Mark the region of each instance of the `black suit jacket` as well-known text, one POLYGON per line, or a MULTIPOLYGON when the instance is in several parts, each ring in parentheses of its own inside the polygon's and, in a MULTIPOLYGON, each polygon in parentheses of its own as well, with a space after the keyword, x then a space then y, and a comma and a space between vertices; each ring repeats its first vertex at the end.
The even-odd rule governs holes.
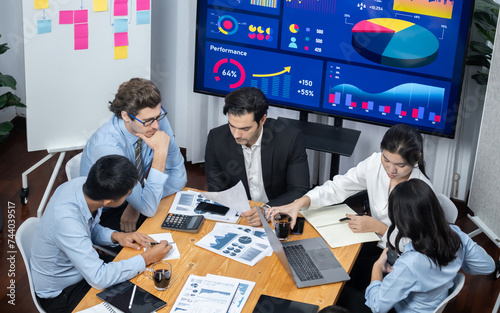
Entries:
MULTIPOLYGON (((304 195, 309 189, 309 173, 307 157, 300 132, 296 129, 274 119, 268 118, 264 125, 261 146, 262 171, 265 192, 269 200, 268 204, 272 206, 287 204, 304 195)), ((208 191, 222 191, 234 186, 241 180, 244 185, 249 200, 250 196, 242 148, 235 140, 227 124, 211 130, 208 136, 205 155, 205 170, 208 191)))

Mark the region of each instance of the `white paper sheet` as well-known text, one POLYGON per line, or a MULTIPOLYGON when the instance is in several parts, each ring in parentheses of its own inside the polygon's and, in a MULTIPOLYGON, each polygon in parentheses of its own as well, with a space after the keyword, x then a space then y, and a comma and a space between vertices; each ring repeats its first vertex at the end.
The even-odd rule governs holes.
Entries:
POLYGON ((228 277, 209 274, 205 277, 190 275, 186 281, 181 291, 172 308, 171 312, 181 312, 212 313, 217 312, 240 313, 247 301, 255 285, 254 282, 228 277), (230 298, 230 295, 224 295, 224 293, 232 292, 235 287, 233 296, 229 304, 229 309, 226 307, 227 303, 223 305, 221 300, 230 298))
MULTIPOLYGON (((156 234, 150 234, 149 236, 155 240, 155 241, 159 242, 162 240, 166 240, 171 246, 172 244, 172 249, 168 252, 166 256, 163 260, 179 259, 180 257, 180 252, 176 244, 173 240, 171 233, 160 233, 156 234)), ((146 250, 146 248, 143 249, 146 250)))
POLYGON ((218 254, 248 265, 253 266, 270 252, 271 248, 268 241, 255 236, 234 227, 234 225, 220 223, 216 223, 213 230, 196 243, 196 245, 218 254))
POLYGON ((233 223, 237 222, 241 214, 235 209, 229 206, 230 209, 224 216, 203 211, 197 210, 196 207, 200 202, 205 202, 218 204, 222 204, 204 197, 203 195, 197 192, 192 191, 188 190, 189 191, 183 191, 177 192, 171 207, 168 213, 178 214, 191 215, 203 215, 205 218, 213 220, 233 223))
MULTIPOLYGON (((251 281, 249 281, 228 277, 224 277, 224 279, 232 281, 236 284, 238 284, 238 288, 234 297, 231 305, 227 313, 239 313, 241 312, 249 297, 256 283, 251 281)), ((220 277, 220 276, 209 274, 207 274, 207 277, 220 277)))

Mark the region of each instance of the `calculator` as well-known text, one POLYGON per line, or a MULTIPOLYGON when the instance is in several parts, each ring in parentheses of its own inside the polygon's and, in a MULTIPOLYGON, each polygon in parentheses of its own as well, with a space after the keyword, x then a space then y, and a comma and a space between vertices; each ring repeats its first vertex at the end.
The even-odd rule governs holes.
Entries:
POLYGON ((202 215, 188 216, 190 215, 177 214, 169 213, 165 219, 161 226, 162 229, 167 229, 187 232, 194 233, 198 232, 204 220, 204 216, 202 215))

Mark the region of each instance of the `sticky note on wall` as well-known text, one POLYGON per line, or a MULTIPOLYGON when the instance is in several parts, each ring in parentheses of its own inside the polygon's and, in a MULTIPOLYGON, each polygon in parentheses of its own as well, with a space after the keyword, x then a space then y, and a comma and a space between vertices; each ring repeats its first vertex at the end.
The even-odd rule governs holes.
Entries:
POLYGON ((59 11, 59 24, 73 24, 74 18, 73 20, 74 12, 73 10, 69 10, 67 11, 59 11))
POLYGON ((137 0, 137 11, 150 10, 150 0, 137 0))
POLYGON ((93 4, 94 12, 96 12, 107 11, 108 9, 107 0, 93 0, 93 4))
POLYGON ((137 25, 150 24, 150 11, 138 11, 137 14, 137 21, 136 23, 137 25))
POLYGON ((128 20, 126 19, 115 19, 114 22, 114 31, 115 33, 126 32, 128 31, 128 20))
POLYGON ((87 23, 83 23, 81 24, 75 24, 74 27, 74 38, 75 50, 79 50, 88 49, 88 25, 87 23))
POLYGON ((74 23, 88 23, 88 10, 75 10, 74 13, 74 23))
POLYGON ((45 9, 49 8, 49 0, 34 0, 34 3, 35 9, 45 9))
POLYGON ((113 13, 114 11, 114 16, 124 16, 128 15, 128 0, 114 0, 114 8, 113 13))
POLYGON ((128 46, 128 32, 124 32, 120 33, 115 33, 114 36, 114 43, 115 47, 118 46, 128 46))
POLYGON ((51 20, 49 19, 45 20, 38 20, 37 23, 37 33, 40 34, 50 33, 51 31, 51 20))
POLYGON ((128 47, 126 46, 119 46, 114 48, 114 55, 115 59, 124 59, 128 58, 128 47))

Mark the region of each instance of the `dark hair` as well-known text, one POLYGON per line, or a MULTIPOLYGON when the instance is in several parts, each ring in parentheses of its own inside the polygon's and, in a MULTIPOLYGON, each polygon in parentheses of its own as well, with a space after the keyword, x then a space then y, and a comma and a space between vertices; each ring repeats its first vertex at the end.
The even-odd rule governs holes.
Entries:
POLYGON ((113 112, 116 117, 121 118, 121 112, 124 111, 135 116, 141 110, 145 108, 156 108, 161 102, 161 96, 159 91, 155 85, 149 80, 140 78, 133 78, 128 81, 121 84, 115 96, 114 100, 109 102, 109 108, 111 112, 113 112))
POLYGON ((127 194, 135 185, 138 181, 138 175, 137 170, 134 164, 124 156, 116 155, 109 155, 100 158, 91 168, 88 174, 87 180, 83 186, 83 191, 86 196, 95 201, 104 200, 118 200, 127 194))
POLYGON ((400 254, 399 245, 400 240, 404 237, 411 239, 415 250, 425 255, 440 268, 447 265, 456 258, 456 254, 462 243, 458 235, 452 230, 447 221, 440 203, 431 187, 423 181, 419 179, 411 179, 397 185, 389 195, 388 208, 388 214, 391 224, 388 230, 388 239, 397 226, 398 232, 395 241, 395 248, 389 240, 388 245, 400 254))
POLYGON ((318 313, 348 313, 350 312, 346 309, 342 307, 335 305, 331 305, 329 306, 324 308, 319 311, 318 313))
POLYGON ((381 150, 386 150, 391 153, 397 153, 408 163, 412 165, 417 164, 421 172, 428 178, 425 169, 425 165, 423 151, 423 140, 421 135, 416 128, 411 127, 405 124, 398 124, 391 127, 385 134, 380 145, 381 150))
POLYGON ((267 112, 269 106, 269 102, 264 94, 260 89, 253 87, 243 87, 228 94, 225 98, 225 104, 223 110, 225 116, 229 111, 229 114, 237 116, 241 116, 246 114, 253 113, 254 115, 254 120, 258 125, 262 118, 267 112))

